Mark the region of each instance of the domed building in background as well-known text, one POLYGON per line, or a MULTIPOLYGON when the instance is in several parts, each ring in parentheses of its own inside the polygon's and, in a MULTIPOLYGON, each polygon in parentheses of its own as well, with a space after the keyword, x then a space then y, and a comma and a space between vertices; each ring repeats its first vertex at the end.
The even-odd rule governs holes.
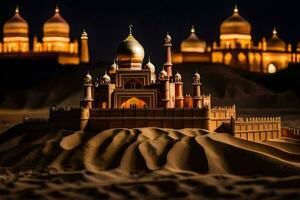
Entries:
MULTIPOLYGON (((219 41, 215 41, 210 45, 205 48, 200 48, 200 43, 192 32, 188 39, 182 41, 179 53, 173 53, 173 59, 175 64, 182 63, 200 63, 204 62, 209 63, 221 63, 233 67, 253 72, 262 73, 274 73, 287 67, 293 63, 300 63, 300 45, 298 43, 297 52, 293 52, 291 43, 287 45, 285 41, 280 38, 276 29, 274 29, 273 34, 269 40, 263 38, 255 45, 252 39, 252 31, 251 24, 244 18, 240 15, 237 6, 236 6, 231 16, 221 23, 219 41)), ((201 44, 205 44, 205 42, 201 42, 201 44)))
POLYGON ((84 31, 81 37, 81 51, 79 54, 79 47, 77 38, 71 42, 70 35, 70 29, 69 25, 66 21, 61 15, 57 5, 54 15, 49 19, 45 23, 43 27, 43 35, 41 43, 38 41, 38 37, 36 35, 33 39, 33 47, 34 48, 30 49, 30 40, 28 35, 29 31, 28 23, 25 20, 19 13, 19 8, 17 7, 15 11, 15 15, 9 20, 5 24, 3 30, 3 42, 0 46, 0 59, 5 59, 7 55, 15 55, 15 59, 20 58, 29 57, 33 58, 37 57, 42 58, 55 58, 59 64, 66 65, 77 65, 81 63, 89 63, 88 44, 88 40, 87 33, 84 31))
POLYGON ((21 16, 19 12, 18 6, 15 10, 15 12, 14 16, 5 23, 3 29, 3 36, 4 34, 3 40, 3 44, 0 45, 0 51, 4 53, 25 53, 29 52, 29 35, 28 37, 29 29, 28 24, 25 19, 21 16))
POLYGON ((194 26, 192 26, 190 36, 185 40, 181 42, 181 47, 180 45, 181 51, 181 52, 198 53, 202 53, 206 51, 207 46, 205 41, 204 40, 200 40, 197 35, 196 35, 194 26))

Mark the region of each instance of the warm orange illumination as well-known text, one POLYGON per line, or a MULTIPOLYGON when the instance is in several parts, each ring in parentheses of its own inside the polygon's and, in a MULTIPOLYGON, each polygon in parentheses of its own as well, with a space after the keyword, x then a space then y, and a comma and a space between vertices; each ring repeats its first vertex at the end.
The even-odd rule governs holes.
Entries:
POLYGON ((276 66, 273 64, 269 64, 268 69, 268 73, 272 73, 270 74, 275 73, 276 73, 277 69, 276 71, 276 66))
POLYGON ((147 106, 145 102, 142 100, 138 98, 134 97, 133 97, 129 99, 122 104, 121 107, 124 108, 128 109, 129 108, 145 108, 147 106))

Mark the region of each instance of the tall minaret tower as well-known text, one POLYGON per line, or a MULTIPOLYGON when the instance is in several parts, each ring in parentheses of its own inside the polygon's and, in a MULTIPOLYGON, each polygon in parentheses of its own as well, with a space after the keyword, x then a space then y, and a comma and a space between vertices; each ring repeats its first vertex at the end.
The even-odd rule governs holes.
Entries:
POLYGON ((91 108, 92 108, 93 99, 92 94, 92 76, 88 73, 90 72, 88 72, 85 77, 84 80, 84 85, 83 83, 84 91, 84 96, 81 100, 81 107, 90 109, 91 108))
POLYGON ((81 36, 81 62, 84 63, 89 63, 90 59, 89 60, 89 55, 88 40, 88 35, 86 31, 84 29, 83 32, 81 36))
POLYGON ((165 53, 165 57, 164 70, 166 71, 169 78, 172 76, 172 58, 171 49, 172 45, 171 40, 172 40, 170 34, 169 36, 168 32, 164 40, 165 53))
POLYGON ((175 76, 175 107, 178 108, 183 108, 184 106, 183 88, 183 84, 181 75, 177 72, 175 76))
POLYGON ((162 103, 162 107, 165 108, 170 108, 170 87, 169 78, 166 71, 164 69, 160 72, 159 76, 159 80, 161 85, 162 99, 161 98, 162 103))
POLYGON ((200 108, 202 107, 201 102, 201 87, 200 76, 198 72, 196 70, 196 72, 193 77, 193 85, 192 83, 193 89, 193 108, 200 108))

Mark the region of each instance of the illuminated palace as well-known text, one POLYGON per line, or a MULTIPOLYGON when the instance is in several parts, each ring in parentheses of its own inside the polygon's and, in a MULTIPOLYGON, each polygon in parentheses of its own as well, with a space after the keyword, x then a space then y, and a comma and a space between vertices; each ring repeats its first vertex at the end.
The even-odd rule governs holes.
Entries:
POLYGON ((33 45, 30 44, 29 33, 29 28, 28 24, 24 18, 20 14, 19 9, 17 6, 14 16, 10 19, 4 24, 3 33, 3 41, 0 45, 0 57, 4 58, 10 56, 17 56, 21 57, 30 56, 36 56, 40 57, 47 56, 57 56, 57 61, 61 64, 71 64, 76 65, 80 63, 89 63, 88 35, 84 30, 81 36, 81 51, 79 54, 79 47, 78 42, 75 38, 74 42, 70 40, 70 29, 69 25, 61 15, 58 7, 56 7, 54 15, 49 19, 45 23, 43 27, 43 34, 42 41, 38 40, 37 35, 33 39, 33 45), (30 46, 34 46, 31 50, 30 46))
POLYGON ((251 24, 240 15, 237 7, 236 7, 232 16, 231 16, 222 23, 220 27, 220 43, 213 42, 212 46, 208 46, 206 42, 198 38, 195 32, 195 28, 192 27, 190 35, 186 40, 182 41, 180 48, 180 53, 176 53, 173 57, 174 63, 198 63, 202 62, 213 63, 220 63, 246 70, 253 72, 264 73, 274 73, 288 67, 289 64, 294 63, 300 63, 300 45, 298 43, 297 52, 293 52, 291 43, 287 45, 280 37, 275 27, 272 35, 268 40, 264 38, 259 42, 257 46, 254 45, 251 34, 251 24))
MULTIPOLYGON (((80 108, 51 108, 49 121, 52 128, 91 131, 100 131, 104 129, 115 128, 127 128, 150 127, 172 128, 176 129, 189 128, 200 128, 212 131, 228 131, 238 137, 250 140, 262 140, 266 139, 277 138, 281 136, 281 118, 236 118, 236 106, 211 106, 211 96, 203 94, 201 88, 201 77, 197 72, 192 76, 193 82, 191 86, 193 89, 192 95, 184 95, 183 86, 184 83, 183 78, 179 73, 173 74, 172 67, 171 38, 169 34, 165 35, 164 42, 165 60, 161 71, 156 75, 156 68, 149 59, 148 62, 144 63, 144 48, 134 37, 130 26, 130 31, 128 36, 118 47, 115 61, 105 74, 94 80, 92 76, 88 73, 84 77, 83 84, 84 94, 80 101, 80 108)), ((26 123, 29 124, 36 121, 27 119, 26 123)))

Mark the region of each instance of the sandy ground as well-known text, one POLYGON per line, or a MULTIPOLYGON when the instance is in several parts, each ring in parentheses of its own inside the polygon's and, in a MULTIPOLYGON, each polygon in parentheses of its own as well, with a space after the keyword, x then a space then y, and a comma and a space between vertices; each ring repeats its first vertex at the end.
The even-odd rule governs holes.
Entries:
POLYGON ((250 200, 259 199, 263 200, 268 199, 276 200, 274 199, 295 200, 300 198, 300 176, 295 176, 282 178, 266 177, 244 177, 229 175, 204 175, 192 173, 173 173, 166 171, 158 171, 144 175, 132 176, 124 176, 120 171, 97 173, 97 174, 84 171, 80 171, 58 174, 30 172, 26 172, 15 174, 8 170, 0 170, 0 193, 1 199, 93 199, 201 199, 248 199, 250 200))
POLYGON ((48 117, 48 109, 30 110, 26 109, 20 110, 16 110, 0 109, 0 133, 1 133, 17 124, 22 123, 24 117, 48 117))
POLYGON ((138 129, 111 129, 96 133, 75 132, 64 130, 48 132, 6 132, 0 135, 0 193, 1 199, 176 199, 292 199, 300 199, 300 142, 295 140, 286 138, 269 141, 265 143, 256 143, 242 140, 226 134, 209 133, 208 131, 199 129, 184 129, 180 130, 151 128, 142 128, 138 129))

